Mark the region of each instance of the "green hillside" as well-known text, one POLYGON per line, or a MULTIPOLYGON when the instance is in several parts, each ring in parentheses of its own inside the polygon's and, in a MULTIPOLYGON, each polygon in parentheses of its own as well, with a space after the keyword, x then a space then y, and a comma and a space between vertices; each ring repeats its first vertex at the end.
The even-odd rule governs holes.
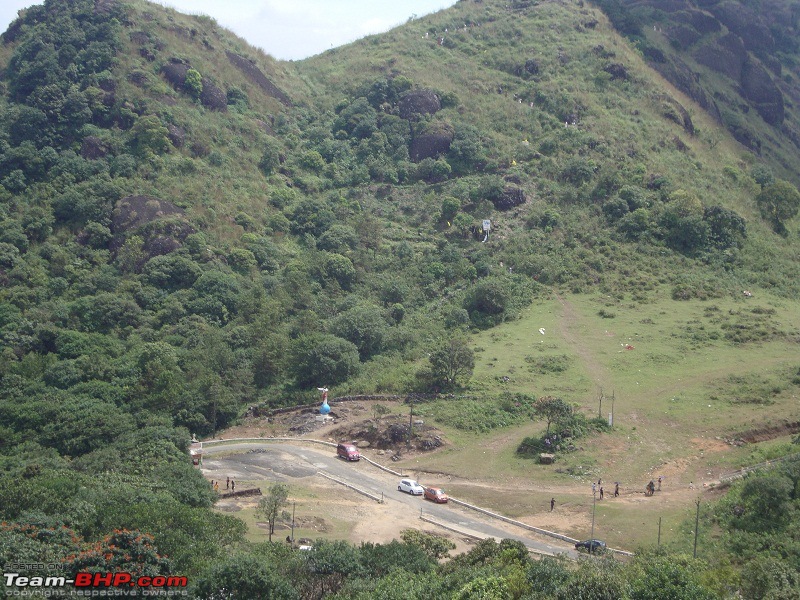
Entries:
MULTIPOLYGON (((602 453, 635 438, 619 468, 631 481, 648 477, 659 460, 685 458, 696 436, 721 437, 796 419, 799 269, 796 80, 791 18, 772 28, 776 59, 784 66, 780 123, 751 89, 752 111, 720 85, 709 89, 710 97, 728 94, 715 110, 670 70, 652 68, 656 49, 672 61, 701 55, 659 36, 659 25, 675 35, 679 13, 639 6, 509 0, 461 0, 454 7, 304 61, 283 63, 252 48, 207 17, 191 17, 139 0, 49 0, 24 12, 0 38, 0 470, 0 552, 7 564, 48 558, 81 569, 141 568, 143 573, 201 573, 213 583, 215 562, 243 543, 244 523, 210 509, 217 496, 184 458, 191 435, 214 436, 256 405, 266 408, 316 402, 317 387, 330 386, 332 394, 458 394, 469 398, 472 421, 441 396, 421 407, 449 434, 459 455, 442 458, 461 473, 477 439, 547 412, 539 397, 563 399, 582 450, 560 458, 565 473, 546 475, 558 486, 583 463, 603 468, 602 453), (612 430, 593 414, 600 389, 620 395, 619 425, 612 430), (723 407, 709 423, 705 405, 723 407), (113 546, 132 549, 129 553, 97 552, 113 546)), ((709 556, 740 572, 747 559, 727 554, 749 547, 764 568, 759 522, 735 523, 724 512, 707 517, 720 544, 709 556)), ((791 529, 796 478, 792 469, 771 476, 775 532, 788 538, 778 555, 794 590, 799 556, 791 529)), ((504 443, 505 471, 525 471, 545 440, 543 421, 504 443)), ((684 563, 679 577, 706 577, 703 592, 726 598, 722 572, 684 563)), ((788 438, 777 449, 733 451, 717 467, 732 467, 791 451, 788 438)), ((655 557, 623 574, 632 598, 644 572, 666 566, 655 557)), ((730 497, 759 512, 751 483, 730 497)), ((460 590, 466 576, 459 572, 442 594, 460 590)), ((264 547, 261 558, 280 563, 279 550, 264 547)), ((770 588, 741 587, 749 599, 770 588)), ((513 597, 553 597, 527 589, 513 597)), ((573 578, 612 576, 581 571, 573 578)))

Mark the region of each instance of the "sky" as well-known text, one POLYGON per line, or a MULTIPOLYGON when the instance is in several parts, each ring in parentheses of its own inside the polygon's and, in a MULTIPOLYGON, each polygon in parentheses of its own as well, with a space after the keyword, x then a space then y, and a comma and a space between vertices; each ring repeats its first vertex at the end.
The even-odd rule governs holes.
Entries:
MULTIPOLYGON (((204 14, 212 17, 220 24, 277 59, 298 60, 356 40, 365 36, 386 31, 405 22, 413 16, 419 17, 456 4, 456 0, 161 0, 157 2, 188 14, 204 14)), ((16 18, 18 9, 41 3, 30 0, 0 0, 0 33, 16 18)))

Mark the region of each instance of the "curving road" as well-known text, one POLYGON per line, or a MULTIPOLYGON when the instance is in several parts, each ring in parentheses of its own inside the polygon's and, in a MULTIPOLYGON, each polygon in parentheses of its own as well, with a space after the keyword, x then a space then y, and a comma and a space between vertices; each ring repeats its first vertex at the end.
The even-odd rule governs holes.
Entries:
MULTIPOLYGON (((214 446, 204 446, 203 470, 211 477, 217 477, 216 473, 224 473, 236 479, 245 480, 263 478, 286 482, 299 478, 310 477, 322 472, 342 480, 355 487, 392 502, 404 504, 412 510, 419 510, 427 516, 457 531, 485 538, 491 537, 499 539, 509 538, 521 541, 530 549, 539 552, 553 554, 564 553, 572 557, 577 556, 576 550, 565 542, 548 538, 502 522, 495 521, 453 504, 442 505, 422 500, 397 490, 398 477, 385 472, 363 460, 355 463, 345 461, 336 457, 334 448, 300 446, 289 443, 265 442, 232 443, 214 446), (218 458, 213 455, 227 454, 218 458)), ((329 481, 330 486, 339 487, 337 483, 329 481)), ((373 502, 365 497, 363 502, 373 502)))

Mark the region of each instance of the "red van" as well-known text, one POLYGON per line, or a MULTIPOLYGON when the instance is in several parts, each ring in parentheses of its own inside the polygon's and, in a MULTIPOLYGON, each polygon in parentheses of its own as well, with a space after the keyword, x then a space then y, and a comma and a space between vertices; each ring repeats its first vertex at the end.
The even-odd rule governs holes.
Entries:
POLYGON ((358 450, 354 444, 350 443, 339 443, 337 446, 337 456, 349 461, 360 461, 360 454, 358 450))

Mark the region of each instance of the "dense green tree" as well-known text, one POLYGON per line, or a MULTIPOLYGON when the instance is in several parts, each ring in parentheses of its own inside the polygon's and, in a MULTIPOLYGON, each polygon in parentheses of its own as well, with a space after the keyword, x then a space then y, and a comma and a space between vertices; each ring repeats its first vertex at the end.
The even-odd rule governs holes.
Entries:
POLYGON ((305 198, 290 211, 291 228, 293 232, 299 235, 306 233, 310 233, 315 236, 319 236, 329 229, 335 220, 335 216, 333 212, 323 200, 312 198, 305 198))
POLYGON ((377 129, 377 113, 365 97, 359 97, 342 109, 333 124, 333 131, 335 135, 340 131, 344 132, 348 135, 358 139, 365 139, 370 137, 377 129))
POLYGON ((440 214, 440 221, 445 222, 452 222, 452 221, 460 209, 460 204, 459 200, 450 196, 448 196, 442 199, 440 214))
POLYGON ((756 475, 746 478, 740 491, 741 509, 742 516, 733 522, 736 527, 754 532, 780 529, 794 513, 791 501, 794 490, 794 483, 787 477, 778 473, 769 473, 762 475, 756 475))
POLYGON ((453 140, 450 146, 447 157, 455 173, 460 174, 464 174, 469 172, 473 169, 482 167, 487 159, 487 154, 480 131, 472 125, 457 125, 453 140))
POLYGON ((264 174, 268 176, 277 171, 282 161, 282 148, 279 142, 272 138, 268 138, 265 145, 263 154, 259 163, 259 167, 264 174))
POLYGON ((700 565, 692 561, 689 557, 655 552, 637 555, 636 562, 636 575, 630 583, 630 600, 669 600, 677 598, 689 600, 712 600, 716 597, 700 583, 699 578, 700 565))
POLYGON ((200 574, 193 590, 194 597, 205 600, 214 600, 220 598, 232 600, 250 600, 254 598, 268 598, 276 600, 294 600, 300 597, 291 582, 277 574, 273 568, 258 557, 247 554, 236 554, 208 568, 200 574))
POLYGON ((528 567, 527 578, 535 599, 542 598, 542 599, 555 597, 557 591, 563 587, 569 578, 570 574, 569 566, 566 557, 543 557, 539 560, 532 561, 528 567))
POLYGON ((507 600, 510 596, 507 584, 503 578, 499 576, 487 576, 483 577, 477 577, 461 588, 454 596, 454 600, 507 600))
POLYGON ((133 427, 133 419, 117 406, 91 398, 66 396, 56 405, 48 409, 49 416, 47 425, 42 428, 41 439, 44 444, 54 447, 64 454, 72 456, 83 454, 110 442, 133 427))
POLYGON ((401 539, 407 544, 418 548, 423 551, 428 558, 432 561, 438 561, 449 557, 449 552, 456 547, 454 543, 445 538, 414 529, 406 529, 401 532, 401 539))
POLYGON ((143 279, 150 284, 163 289, 173 290, 191 287, 200 276, 202 271, 199 265, 190 259, 180 255, 172 253, 167 255, 156 256, 147 261, 142 270, 143 279))
POLYGON ((703 218, 708 224, 711 243, 717 248, 722 249, 741 247, 747 234, 745 221, 739 214, 732 210, 717 206, 713 206, 705 209, 703 218))
POLYGON ((412 573, 427 573, 434 568, 435 563, 420 546, 408 543, 403 543, 393 540, 387 544, 362 543, 358 550, 360 563, 366 574, 376 579, 384 576, 391 571, 401 568, 412 573))
POLYGON ((747 600, 776 600, 794 598, 800 596, 800 575, 797 570, 785 562, 768 556, 759 556, 743 564, 740 591, 741 597, 747 600))
POLYGON ((334 335, 317 333, 302 336, 295 341, 291 353, 292 358, 290 368, 298 387, 318 387, 335 385, 346 380, 357 372, 359 364, 359 356, 357 347, 353 343, 334 335))
POLYGON ((131 147, 134 153, 142 158, 146 158, 153 155, 159 155, 168 152, 171 146, 168 129, 163 125, 158 117, 154 115, 139 117, 130 132, 131 136, 131 147))
POLYGON ((800 209, 800 193, 794 185, 784 180, 778 180, 763 188, 756 198, 756 202, 762 215, 771 225, 776 233, 783 235, 786 231, 785 222, 795 217, 800 209))
POLYGON ((377 307, 365 304, 361 304, 345 311, 332 320, 330 327, 330 332, 337 336, 353 343, 357 347, 362 360, 366 360, 381 352, 387 328, 387 324, 381 310, 377 307))
POLYGON ((763 164, 758 164, 753 166, 751 173, 753 180, 763 189, 775 183, 775 177, 771 169, 767 166, 763 164))
POLYGON ((348 257, 335 253, 326 252, 322 254, 322 263, 321 268, 323 279, 330 281, 336 281, 343 290, 350 290, 356 276, 356 270, 352 262, 348 257))
POLYGON ((567 421, 571 416, 573 412, 571 406, 562 399, 550 396, 546 396, 538 399, 534 406, 535 413, 539 416, 545 419, 547 424, 546 435, 550 434, 550 428, 552 424, 560 425, 567 421))
POLYGON ((313 549, 308 552, 306 561, 307 569, 307 577, 303 585, 305 597, 321 598, 339 591, 348 577, 360 576, 363 572, 363 567, 359 558, 357 549, 343 541, 329 541, 320 539, 315 541, 313 549))
POLYGON ((464 384, 471 378, 474 367, 474 352, 463 338, 452 338, 441 343, 431 354, 429 359, 432 376, 435 383, 446 388, 456 387, 464 384))
POLYGON ((480 280, 469 289, 465 297, 464 304, 474 324, 480 327, 487 327, 497 324, 515 316, 520 308, 529 302, 529 280, 521 279, 516 275, 504 275, 488 277, 480 280))
POLYGON ((576 570, 572 572, 565 585, 558 590, 555 599, 560 600, 572 600, 579 598, 586 600, 618 600, 629 597, 627 583, 623 577, 619 566, 612 561, 581 561, 576 570))
POLYGON ((259 501, 258 508, 258 513, 268 522, 268 530, 269 540, 271 543, 277 521, 281 516, 284 508, 287 504, 289 489, 287 485, 279 483, 274 483, 269 489, 266 495, 259 501))
POLYGON ((355 230, 351 226, 341 223, 335 223, 326 231, 321 235, 317 243, 317 247, 322 250, 343 254, 350 250, 354 250, 357 246, 359 241, 359 237, 355 230))

